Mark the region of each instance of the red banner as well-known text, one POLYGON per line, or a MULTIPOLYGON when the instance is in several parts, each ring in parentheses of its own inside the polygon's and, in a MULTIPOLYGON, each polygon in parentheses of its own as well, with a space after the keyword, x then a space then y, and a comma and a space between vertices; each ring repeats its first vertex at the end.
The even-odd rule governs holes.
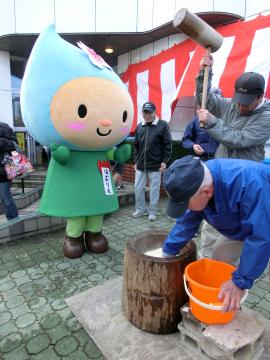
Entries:
MULTIPOLYGON (((190 39, 167 50, 140 63, 130 65, 127 70, 122 76, 122 79, 126 84, 132 97, 134 105, 134 114, 133 131, 141 120, 141 112, 142 104, 146 101, 151 101, 155 103, 157 107, 157 114, 161 118, 169 122, 171 115, 171 105, 175 99, 184 96, 190 96, 194 95, 195 89, 195 78, 198 72, 200 60, 205 50, 190 39)), ((221 88, 223 97, 232 97, 234 92, 234 83, 237 77, 242 73, 248 71, 253 71, 261 73, 264 77, 266 82, 266 97, 270 97, 270 84, 269 80, 270 62, 269 50, 270 48, 270 15, 261 15, 249 21, 239 21, 216 29, 224 38, 224 42, 219 50, 213 54, 214 60, 212 86, 221 88)))

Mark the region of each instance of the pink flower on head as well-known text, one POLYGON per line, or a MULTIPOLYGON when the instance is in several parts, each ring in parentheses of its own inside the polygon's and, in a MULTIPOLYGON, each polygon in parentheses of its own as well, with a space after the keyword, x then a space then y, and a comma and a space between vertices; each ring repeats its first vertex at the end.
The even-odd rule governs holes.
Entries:
POLYGON ((94 50, 90 48, 80 41, 81 42, 77 42, 77 44, 88 56, 91 62, 96 66, 101 69, 104 68, 104 67, 109 69, 112 70, 112 69, 104 60, 101 56, 97 54, 94 50))

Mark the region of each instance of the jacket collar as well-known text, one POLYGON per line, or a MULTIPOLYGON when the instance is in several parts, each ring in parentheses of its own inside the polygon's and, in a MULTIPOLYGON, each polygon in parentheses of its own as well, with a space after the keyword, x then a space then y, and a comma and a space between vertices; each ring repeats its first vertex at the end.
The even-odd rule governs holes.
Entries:
MULTIPOLYGON (((160 119, 156 116, 154 121, 153 121, 151 125, 157 125, 157 124, 159 120, 160 119)), ((142 121, 142 125, 146 125, 146 123, 144 119, 142 121)))

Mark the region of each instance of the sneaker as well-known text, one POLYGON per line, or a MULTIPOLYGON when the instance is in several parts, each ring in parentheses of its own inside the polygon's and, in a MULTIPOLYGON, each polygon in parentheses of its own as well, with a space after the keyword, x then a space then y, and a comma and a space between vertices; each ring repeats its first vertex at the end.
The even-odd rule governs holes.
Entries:
POLYGON ((157 218, 155 214, 149 214, 149 221, 156 221, 157 218))
POLYGON ((146 212, 141 212, 137 210, 133 213, 132 212, 132 217, 137 218, 142 216, 146 216, 149 214, 146 212))

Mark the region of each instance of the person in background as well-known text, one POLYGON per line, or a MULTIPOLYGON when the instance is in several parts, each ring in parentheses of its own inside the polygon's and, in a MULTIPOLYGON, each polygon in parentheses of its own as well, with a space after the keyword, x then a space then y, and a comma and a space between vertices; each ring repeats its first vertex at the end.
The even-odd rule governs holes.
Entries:
POLYGON ((123 179, 122 179, 124 168, 124 164, 118 163, 120 162, 110 161, 112 168, 113 176, 113 180, 115 184, 118 191, 125 189, 125 187, 123 183, 123 179))
MULTIPOLYGON (((187 126, 182 139, 182 144, 183 148, 189 150, 192 155, 198 156, 204 161, 214 158, 219 142, 210 136, 207 131, 200 127, 197 115, 192 120, 187 126)), ((220 88, 212 88, 211 91, 216 94, 220 96, 222 95, 220 88)))
POLYGON ((160 194, 161 173, 165 170, 172 154, 172 144, 170 132, 167 122, 158 118, 156 114, 156 106, 151 102, 146 102, 142 108, 143 121, 137 127, 135 132, 134 147, 134 157, 135 163, 134 168, 136 172, 135 175, 135 205, 136 211, 131 215, 136 218, 142 216, 148 215, 150 221, 155 221, 158 209, 158 205, 160 194), (150 194, 150 201, 149 208, 147 208, 145 200, 145 187, 147 182, 147 178, 149 178, 150 194))
POLYGON ((0 195, 1 201, 3 205, 5 214, 7 220, 11 220, 18 217, 18 211, 15 203, 11 193, 11 181, 7 179, 5 168, 5 164, 3 164, 4 156, 7 154, 11 155, 11 151, 15 151, 14 140, 10 140, 4 137, 4 133, 0 125, 0 195))

